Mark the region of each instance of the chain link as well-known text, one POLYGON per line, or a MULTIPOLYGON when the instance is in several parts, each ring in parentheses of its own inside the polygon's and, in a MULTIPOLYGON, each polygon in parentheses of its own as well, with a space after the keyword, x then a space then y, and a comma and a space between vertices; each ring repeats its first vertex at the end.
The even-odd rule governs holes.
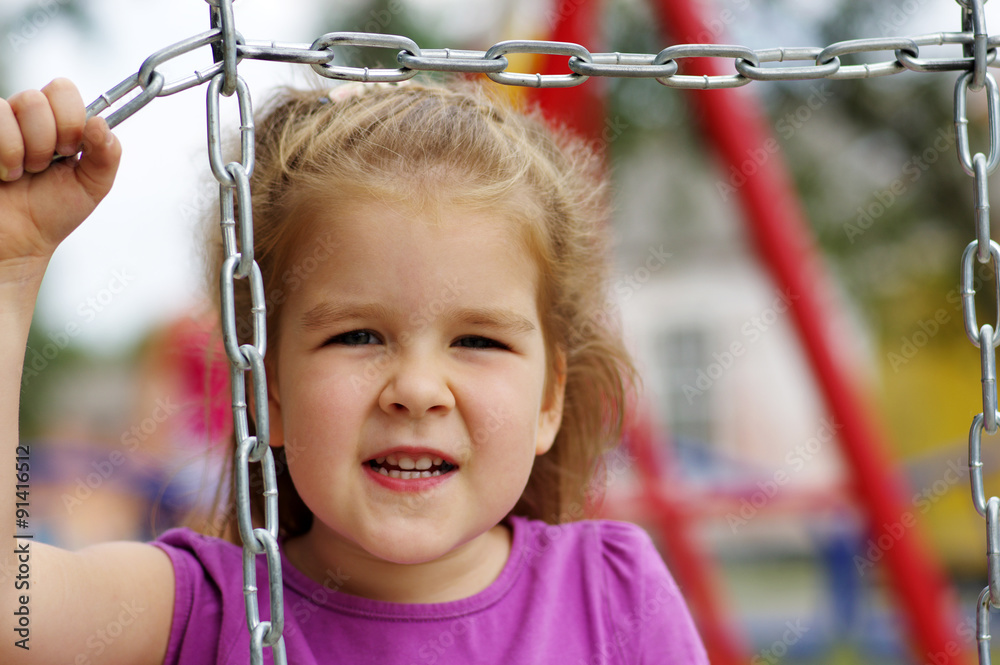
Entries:
POLYGON ((915 39, 890 37, 886 38, 863 39, 839 42, 831 45, 822 50, 816 59, 817 63, 824 63, 840 56, 861 53, 876 53, 880 51, 894 51, 896 59, 877 63, 841 66, 829 78, 840 79, 867 78, 897 74, 907 69, 899 59, 905 55, 915 57, 919 54, 919 45, 915 39))
POLYGON ((237 84, 237 34, 235 30, 235 21, 232 1, 210 3, 210 24, 213 29, 219 29, 221 33, 221 39, 213 43, 212 48, 215 62, 221 64, 224 75, 224 82, 222 88, 223 94, 228 97, 235 91, 237 84))
POLYGON ((662 53, 654 55, 646 54, 620 53, 609 53, 591 54, 591 60, 587 61, 574 56, 568 60, 568 66, 573 72, 583 76, 602 76, 628 78, 663 78, 673 76, 679 68, 677 62, 664 57, 662 53))
POLYGON ((243 58, 296 64, 325 65, 333 59, 333 52, 325 50, 314 50, 307 44, 282 44, 272 41, 270 42, 248 42, 237 46, 238 58, 243 58))
MULTIPOLYGON (((592 57, 589 51, 581 45, 563 42, 522 40, 508 40, 496 44, 487 50, 484 57, 489 60, 501 57, 511 53, 542 55, 564 55, 585 63, 592 63, 592 57)), ((505 72, 491 72, 486 74, 491 80, 502 84, 540 88, 556 88, 573 87, 586 81, 589 77, 571 70, 569 74, 555 75, 529 74, 505 72)))
POLYGON ((504 71, 510 65, 505 57, 500 56, 495 59, 486 59, 486 51, 460 50, 446 48, 442 49, 423 49, 421 55, 414 55, 406 51, 400 51, 396 60, 406 68, 421 71, 455 72, 485 74, 504 71))
POLYGON ((987 523, 988 584, 977 599, 977 640, 980 665, 990 663, 990 609, 1000 606, 1000 497, 985 498, 981 444, 983 432, 996 433, 998 426, 995 347, 1000 343, 1000 245, 990 239, 988 176, 1000 165, 1000 92, 988 68, 996 66, 1000 35, 988 36, 983 0, 956 0, 962 10, 962 31, 841 41, 827 46, 754 49, 738 45, 676 44, 655 53, 592 53, 582 45, 564 42, 520 40, 498 42, 484 51, 441 48, 423 50, 411 39, 398 35, 340 32, 324 34, 310 45, 244 40, 235 27, 232 0, 210 0, 210 30, 157 51, 144 61, 139 70, 87 106, 88 119, 122 102, 106 119, 113 128, 157 97, 173 94, 209 82, 207 102, 209 161, 220 190, 220 215, 225 257, 220 276, 223 340, 230 363, 236 455, 237 522, 243 543, 244 585, 252 664, 263 664, 263 647, 272 646, 274 662, 285 665, 283 597, 278 538, 277 484, 272 453, 268 445, 267 397, 264 358, 266 347, 266 317, 262 274, 254 258, 250 182, 254 161, 254 129, 249 89, 237 73, 242 59, 306 64, 324 77, 350 81, 399 83, 423 71, 485 75, 500 84, 546 88, 579 86, 590 77, 650 78, 672 88, 713 89, 741 87, 753 81, 832 80, 884 77, 910 71, 922 73, 959 72, 954 99, 959 164, 975 181, 975 239, 967 247, 961 259, 963 314, 967 335, 981 354, 983 412, 974 417, 969 436, 969 463, 973 505, 987 523), (997 325, 978 325, 975 308, 974 261, 993 264, 993 287, 998 309, 997 325), (223 163, 219 97, 236 95, 240 114, 241 152, 239 161, 223 163), (968 94, 986 89, 990 145, 987 153, 971 151, 966 110, 968 94), (336 64, 335 47, 382 48, 396 51, 396 68, 373 68, 336 64), (212 47, 213 65, 168 84, 159 68, 165 63, 204 46, 212 47), (511 72, 507 54, 566 55, 568 74, 511 72), (234 281, 248 278, 251 297, 252 344, 238 344, 234 281), (264 481, 265 528, 253 528, 250 511, 249 463, 261 463, 264 481), (679 60, 697 57, 732 61, 733 74, 696 76, 681 74, 679 60), (256 582, 258 555, 265 557, 269 588, 269 619, 261 622, 256 582), (921 58, 921 47, 961 46, 961 57, 921 58), (876 56, 891 51, 895 57, 871 63, 843 64, 843 56, 876 56), (246 375, 249 371, 253 394, 255 435, 251 436, 246 393, 246 375), (761 66, 788 62, 807 62, 796 66, 761 66))
MULTIPOLYGON (((394 48, 401 52, 407 52, 416 56, 421 56, 421 50, 413 40, 402 36, 353 32, 335 32, 321 36, 310 47, 316 50, 325 50, 337 46, 371 47, 378 48, 394 48)), ((325 77, 358 82, 400 82, 413 77, 418 71, 404 67, 393 69, 375 69, 344 66, 313 64, 313 70, 325 77)))
MULTIPOLYGON (((971 88, 971 82, 974 77, 973 72, 966 72, 957 81, 954 98, 958 153, 963 170, 971 177, 975 175, 968 133, 967 104, 968 92, 971 88)), ((1000 162, 1000 95, 996 81, 991 74, 986 74, 985 85, 987 92, 988 121, 990 141, 990 149, 986 167, 986 174, 991 175, 1000 162)))
POLYGON ((987 524, 987 554, 988 586, 991 605, 1000 606, 1000 497, 992 496, 987 504, 986 516, 987 524))
POLYGON ((990 609, 991 605, 990 592, 990 588, 986 586, 981 593, 977 602, 977 642, 979 659, 980 665, 991 665, 990 643, 991 639, 990 630, 990 609))
POLYGON ((765 68, 755 65, 744 59, 737 59, 735 65, 738 72, 749 79, 761 81, 796 80, 807 80, 831 77, 837 73, 841 65, 839 57, 830 55, 827 60, 821 60, 819 56, 824 53, 824 49, 816 47, 800 47, 798 48, 778 48, 755 52, 759 62, 812 61, 814 66, 797 67, 765 68))

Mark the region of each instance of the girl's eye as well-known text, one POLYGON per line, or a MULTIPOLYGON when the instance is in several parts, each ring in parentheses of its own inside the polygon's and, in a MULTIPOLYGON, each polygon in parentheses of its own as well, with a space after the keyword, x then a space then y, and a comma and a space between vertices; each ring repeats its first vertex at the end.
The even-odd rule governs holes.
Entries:
POLYGON ((505 344, 489 338, 478 336, 467 336, 458 339, 455 343, 456 346, 474 349, 502 349, 506 350, 510 348, 505 344))
POLYGON ((356 346, 382 343, 379 339, 373 332, 366 330, 355 330, 335 336, 328 341, 327 344, 337 344, 349 346, 356 346))

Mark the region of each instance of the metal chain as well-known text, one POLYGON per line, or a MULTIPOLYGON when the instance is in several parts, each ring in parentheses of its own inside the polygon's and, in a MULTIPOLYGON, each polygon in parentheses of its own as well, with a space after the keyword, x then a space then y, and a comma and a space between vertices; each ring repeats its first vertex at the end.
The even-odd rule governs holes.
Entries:
POLYGON ((1000 164, 1000 95, 996 81, 986 69, 995 57, 989 48, 985 24, 984 0, 957 0, 962 8, 963 35, 972 32, 972 42, 963 41, 965 56, 972 59, 972 67, 958 78, 955 85, 954 114, 959 163, 964 171, 974 179, 975 219, 974 227, 975 239, 966 247, 961 260, 961 287, 963 299, 963 315, 967 336, 981 353, 982 412, 974 417, 969 435, 969 465, 973 504, 977 512, 986 520, 987 542, 987 584, 977 600, 977 647, 980 665, 990 665, 990 609, 1000 606, 1000 497, 992 496, 987 500, 984 488, 981 443, 983 432, 997 433, 999 417, 996 379, 996 347, 1000 342, 1000 246, 991 239, 987 178, 1000 164), (969 144, 967 98, 970 91, 976 92, 986 89, 989 138, 988 153, 978 152, 973 154, 969 144), (978 324, 975 304, 974 263, 991 265, 992 287, 998 314, 996 325, 978 324))
POLYGON ((955 123, 960 165, 975 180, 975 239, 966 248, 961 261, 963 312, 967 336, 981 353, 983 410, 973 420, 969 435, 969 464, 974 508, 987 522, 988 583, 977 600, 977 640, 980 665, 990 664, 990 608, 1000 608, 1000 496, 985 497, 980 440, 984 431, 993 435, 1000 427, 996 380, 996 347, 1000 342, 1000 245, 991 240, 987 178, 1000 164, 1000 91, 988 67, 996 67, 1000 35, 987 35, 983 0, 956 0, 962 10, 962 31, 841 41, 827 46, 754 49, 738 45, 676 44, 653 54, 625 53, 593 53, 577 43, 521 40, 502 41, 485 50, 423 49, 404 36, 353 32, 327 33, 309 45, 245 40, 235 28, 232 0, 206 0, 210 6, 210 30, 159 50, 145 60, 138 71, 87 106, 88 118, 105 111, 139 88, 139 92, 106 118, 113 128, 153 100, 209 82, 207 102, 209 161, 220 188, 220 210, 225 258, 220 277, 224 345, 230 362, 236 451, 237 520, 243 544, 244 586, 252 665, 263 664, 263 647, 272 646, 274 662, 285 665, 282 577, 277 543, 278 517, 275 468, 268 442, 267 400, 265 372, 266 321, 263 279, 253 255, 253 231, 249 181, 254 165, 254 131, 250 92, 236 70, 243 59, 306 64, 326 78, 365 82, 399 82, 423 72, 483 74, 499 84, 540 88, 579 86, 590 77, 648 78, 672 88, 714 89, 738 87, 757 81, 875 78, 910 71, 925 73, 963 71, 955 86, 955 123), (219 98, 235 94, 240 108, 241 160, 223 164, 219 98), (990 141, 988 152, 971 153, 966 112, 968 93, 986 89, 990 141), (973 262, 992 265, 993 287, 998 313, 996 324, 977 325, 973 262), (398 68, 372 68, 333 63, 337 46, 394 50, 398 68), (213 64, 180 80, 167 83, 158 66, 204 46, 212 47, 213 64), (566 56, 567 74, 512 73, 506 55, 513 53, 566 56), (234 289, 236 279, 249 279, 254 343, 238 345, 234 289), (261 463, 264 478, 265 528, 254 528, 250 516, 249 462, 261 463), (680 58, 722 58, 732 62, 732 74, 702 76, 678 74, 680 58), (261 621, 256 583, 256 555, 265 556, 269 586, 269 621, 261 621), (960 45, 962 57, 920 58, 921 46, 960 45), (890 52, 894 57, 873 63, 843 64, 844 56, 890 52), (250 435, 245 373, 250 372, 256 437, 250 435), (792 66, 763 66, 787 62, 809 63, 792 66))
POLYGON ((211 170, 219 183, 221 228, 225 258, 220 274, 221 316, 224 346, 230 362, 234 431, 237 443, 236 462, 237 521, 242 542, 245 608, 250 640, 250 658, 252 665, 263 665, 263 647, 272 646, 273 661, 279 665, 287 663, 283 636, 284 616, 282 572, 277 540, 279 527, 277 482, 273 454, 269 446, 269 428, 264 357, 266 350, 266 316, 263 279, 254 255, 250 178, 254 167, 254 125, 249 87, 237 73, 239 39, 234 27, 232 0, 223 0, 211 8, 211 22, 220 32, 219 41, 212 41, 216 63, 223 69, 212 77, 207 94, 208 153, 211 170), (239 108, 241 144, 240 160, 223 164, 220 113, 221 97, 235 94, 239 108), (234 292, 236 279, 250 279, 253 344, 238 344, 234 292), (252 525, 249 462, 262 464, 265 504, 265 528, 256 528, 252 525), (269 621, 261 621, 257 588, 256 563, 258 554, 264 554, 269 586, 269 621), (247 411, 245 372, 250 373, 253 396, 255 436, 251 436, 247 411))
POLYGON ((941 32, 905 37, 867 38, 839 42, 823 47, 781 47, 758 49, 735 45, 683 44, 669 46, 657 53, 592 53, 580 44, 535 40, 513 40, 500 42, 483 51, 451 49, 422 49, 411 39, 397 35, 351 32, 326 33, 311 44, 282 44, 272 41, 245 41, 231 21, 232 0, 214 6, 219 0, 209 0, 213 4, 213 29, 159 50, 144 61, 138 73, 121 82, 88 107, 88 115, 98 114, 140 86, 142 92, 108 118, 109 125, 116 126, 157 96, 170 95, 205 83, 221 72, 227 74, 223 94, 231 96, 236 65, 244 58, 311 65, 316 72, 331 79, 366 82, 399 82, 423 72, 482 74, 501 84, 542 88, 570 87, 582 84, 590 77, 651 78, 668 87, 706 89, 738 87, 756 81, 876 78, 910 71, 926 73, 957 71, 972 73, 967 89, 975 91, 988 84, 985 67, 1000 67, 997 58, 1000 35, 986 36, 984 25, 964 32, 941 32), (211 66, 166 85, 156 68, 168 61, 203 46, 210 46, 217 57, 211 66), (333 64, 336 46, 393 50, 398 68, 375 68, 333 64), (508 53, 567 56, 567 74, 522 73, 509 71, 508 53), (678 60, 691 57, 722 58, 732 63, 733 74, 710 76, 678 75, 678 60), (952 58, 920 58, 921 46, 960 46, 971 54, 952 58), (894 58, 872 63, 842 64, 843 55, 875 54, 892 51, 894 58), (768 63, 809 62, 798 66, 761 66, 768 63))

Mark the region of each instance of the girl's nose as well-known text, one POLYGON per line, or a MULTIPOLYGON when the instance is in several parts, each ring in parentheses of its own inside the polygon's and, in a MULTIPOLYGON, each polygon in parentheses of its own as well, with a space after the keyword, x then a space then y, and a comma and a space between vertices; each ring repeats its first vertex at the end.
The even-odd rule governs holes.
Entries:
POLYGON ((391 369, 386 383, 379 397, 379 404, 383 411, 390 414, 405 414, 412 418, 419 418, 434 412, 446 413, 455 407, 455 400, 440 364, 426 354, 422 354, 413 349, 401 351, 391 369))

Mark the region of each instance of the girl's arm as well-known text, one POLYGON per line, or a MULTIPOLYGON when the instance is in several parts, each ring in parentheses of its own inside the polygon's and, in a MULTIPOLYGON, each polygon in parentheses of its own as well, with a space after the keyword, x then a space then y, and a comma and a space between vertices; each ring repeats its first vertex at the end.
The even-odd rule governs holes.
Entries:
POLYGON ((119 143, 100 117, 86 121, 81 95, 70 81, 60 78, 39 91, 27 91, 0 102, 0 662, 28 665, 44 663, 96 664, 101 663, 163 663, 172 618, 174 589, 173 569, 165 553, 152 546, 138 543, 107 543, 73 553, 17 536, 16 519, 19 398, 22 366, 35 302, 44 271, 57 245, 88 216, 112 187, 121 152, 119 143), (82 156, 52 163, 53 154, 74 155, 82 145, 82 156))

